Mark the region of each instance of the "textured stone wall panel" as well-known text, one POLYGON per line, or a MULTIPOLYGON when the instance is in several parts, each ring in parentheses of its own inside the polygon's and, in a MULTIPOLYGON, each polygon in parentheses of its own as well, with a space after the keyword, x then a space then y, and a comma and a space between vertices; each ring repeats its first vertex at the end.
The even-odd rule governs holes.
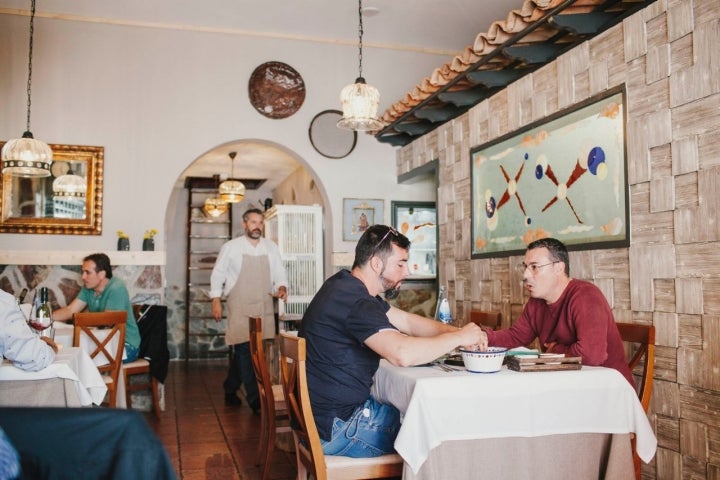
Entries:
POLYGON ((674 279, 661 278, 653 280, 653 287, 655 298, 654 297, 655 311, 658 312, 675 312, 676 306, 676 299, 674 279))
MULTIPOLYGON (((699 160, 697 136, 688 137, 675 139, 671 144, 672 175, 680 175, 697 171, 699 167, 699 160)), ((720 143, 720 138, 717 142, 720 143)))
POLYGON ((653 324, 656 329, 656 345, 666 346, 675 348, 678 347, 679 328, 678 319, 678 315, 674 313, 658 312, 653 313, 653 324))
MULTIPOLYGON (((672 419, 673 427, 669 430, 675 430, 677 437, 678 423, 678 419, 680 416, 680 404, 679 387, 677 383, 664 380, 658 380, 656 379, 653 384, 653 394, 651 402, 651 409, 656 415, 658 424, 661 419, 672 419)), ((674 449, 679 450, 676 444, 674 449)), ((665 445, 669 448, 673 448, 672 447, 665 445)))
POLYGON ((631 231, 631 241, 636 244, 642 244, 673 243, 675 236, 674 212, 670 211, 661 211, 656 213, 644 214, 637 214, 632 216, 630 221, 631 231))
POLYGON ((675 281, 676 295, 676 309, 677 313, 686 314, 698 314, 707 313, 703 311, 703 282, 701 278, 677 278, 675 281))
POLYGON ((656 423, 656 428, 659 435, 662 431, 662 441, 658 440, 658 446, 662 448, 668 449, 676 452, 680 452, 680 441, 679 420, 672 418, 658 416, 656 423))
POLYGON ((698 165, 695 169, 700 168, 705 169, 720 166, 720 131, 710 131, 702 134, 697 137, 697 151, 698 165))
POLYGON ((677 369, 679 360, 678 359, 678 349, 670 347, 656 346, 655 351, 655 367, 654 378, 675 382, 678 380, 677 369))

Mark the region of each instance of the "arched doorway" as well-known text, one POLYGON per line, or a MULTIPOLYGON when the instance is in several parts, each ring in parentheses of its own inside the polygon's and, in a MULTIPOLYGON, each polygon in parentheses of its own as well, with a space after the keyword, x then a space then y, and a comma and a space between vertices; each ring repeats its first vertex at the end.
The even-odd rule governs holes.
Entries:
POLYGON ((232 172, 234 178, 265 179, 257 189, 247 191, 244 200, 233 207, 233 238, 242 231, 241 214, 250 207, 263 209, 268 198, 279 204, 319 204, 325 213, 324 220, 325 268, 328 272, 331 233, 332 218, 329 211, 327 193, 314 172, 304 159, 282 145, 263 140, 251 139, 242 139, 227 142, 212 148, 192 161, 176 181, 167 206, 165 218, 166 244, 166 275, 165 298, 168 309, 168 344, 172 359, 185 358, 184 348, 185 332, 185 293, 188 203, 188 194, 185 184, 186 177, 204 177, 211 178, 215 175, 225 174, 229 177, 232 172), (229 152, 237 152, 232 167, 229 152))

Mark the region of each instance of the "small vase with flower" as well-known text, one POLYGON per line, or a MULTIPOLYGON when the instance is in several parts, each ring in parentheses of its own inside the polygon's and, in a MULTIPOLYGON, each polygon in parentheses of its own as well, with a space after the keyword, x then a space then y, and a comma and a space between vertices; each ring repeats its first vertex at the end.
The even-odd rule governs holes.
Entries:
POLYGON ((154 251, 154 236, 159 232, 155 229, 150 229, 145 231, 143 239, 142 250, 145 251, 154 251))
POLYGON ((117 233, 118 237, 117 250, 120 251, 128 251, 130 248, 129 236, 122 231, 120 229, 117 233))

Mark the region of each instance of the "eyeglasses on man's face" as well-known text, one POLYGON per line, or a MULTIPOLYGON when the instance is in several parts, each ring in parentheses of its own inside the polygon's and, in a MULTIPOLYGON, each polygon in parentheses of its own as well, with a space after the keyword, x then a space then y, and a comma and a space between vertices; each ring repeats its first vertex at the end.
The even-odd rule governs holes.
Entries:
POLYGON ((546 266, 555 264, 560 262, 558 261, 553 261, 544 264, 530 263, 529 265, 524 263, 519 264, 517 268, 520 273, 524 274, 528 270, 530 270, 530 273, 533 275, 537 274, 540 270, 542 268, 546 266))

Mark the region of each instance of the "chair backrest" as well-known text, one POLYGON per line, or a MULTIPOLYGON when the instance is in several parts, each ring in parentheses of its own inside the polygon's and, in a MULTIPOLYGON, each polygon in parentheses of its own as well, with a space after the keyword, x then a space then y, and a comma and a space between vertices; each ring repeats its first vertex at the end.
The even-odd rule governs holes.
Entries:
POLYGON ((311 474, 318 480, 325 480, 327 476, 324 454, 323 455, 320 439, 312 413, 308 390, 306 372, 306 344, 304 338, 282 333, 280 338, 281 342, 280 375, 284 393, 296 442, 296 454, 307 470, 311 474))
POLYGON ((257 381, 261 404, 261 408, 265 410, 269 416, 274 416, 274 396, 272 390, 272 385, 265 360, 262 332, 262 325, 263 319, 259 317, 249 317, 249 330, 250 334, 249 341, 250 351, 253 367, 257 381))
POLYGON ((127 315, 126 311, 106 311, 104 312, 83 312, 74 314, 73 346, 81 346, 81 336, 86 336, 91 342, 93 350, 87 352, 94 361, 99 355, 109 363, 99 365, 98 370, 102 373, 108 373, 116 385, 117 383, 124 349, 127 315))
POLYGON ((477 324, 478 326, 485 327, 495 330, 499 329, 501 326, 502 316, 501 312, 494 311, 490 311, 470 310, 470 321, 477 324))
POLYGON ((618 330, 623 341, 632 344, 632 349, 628 363, 631 371, 636 375, 635 370, 640 365, 641 359, 643 362, 639 374, 640 380, 638 386, 638 396, 643 407, 646 412, 648 410, 653 387, 654 355, 655 329, 653 325, 646 325, 623 323, 617 323, 618 330))

